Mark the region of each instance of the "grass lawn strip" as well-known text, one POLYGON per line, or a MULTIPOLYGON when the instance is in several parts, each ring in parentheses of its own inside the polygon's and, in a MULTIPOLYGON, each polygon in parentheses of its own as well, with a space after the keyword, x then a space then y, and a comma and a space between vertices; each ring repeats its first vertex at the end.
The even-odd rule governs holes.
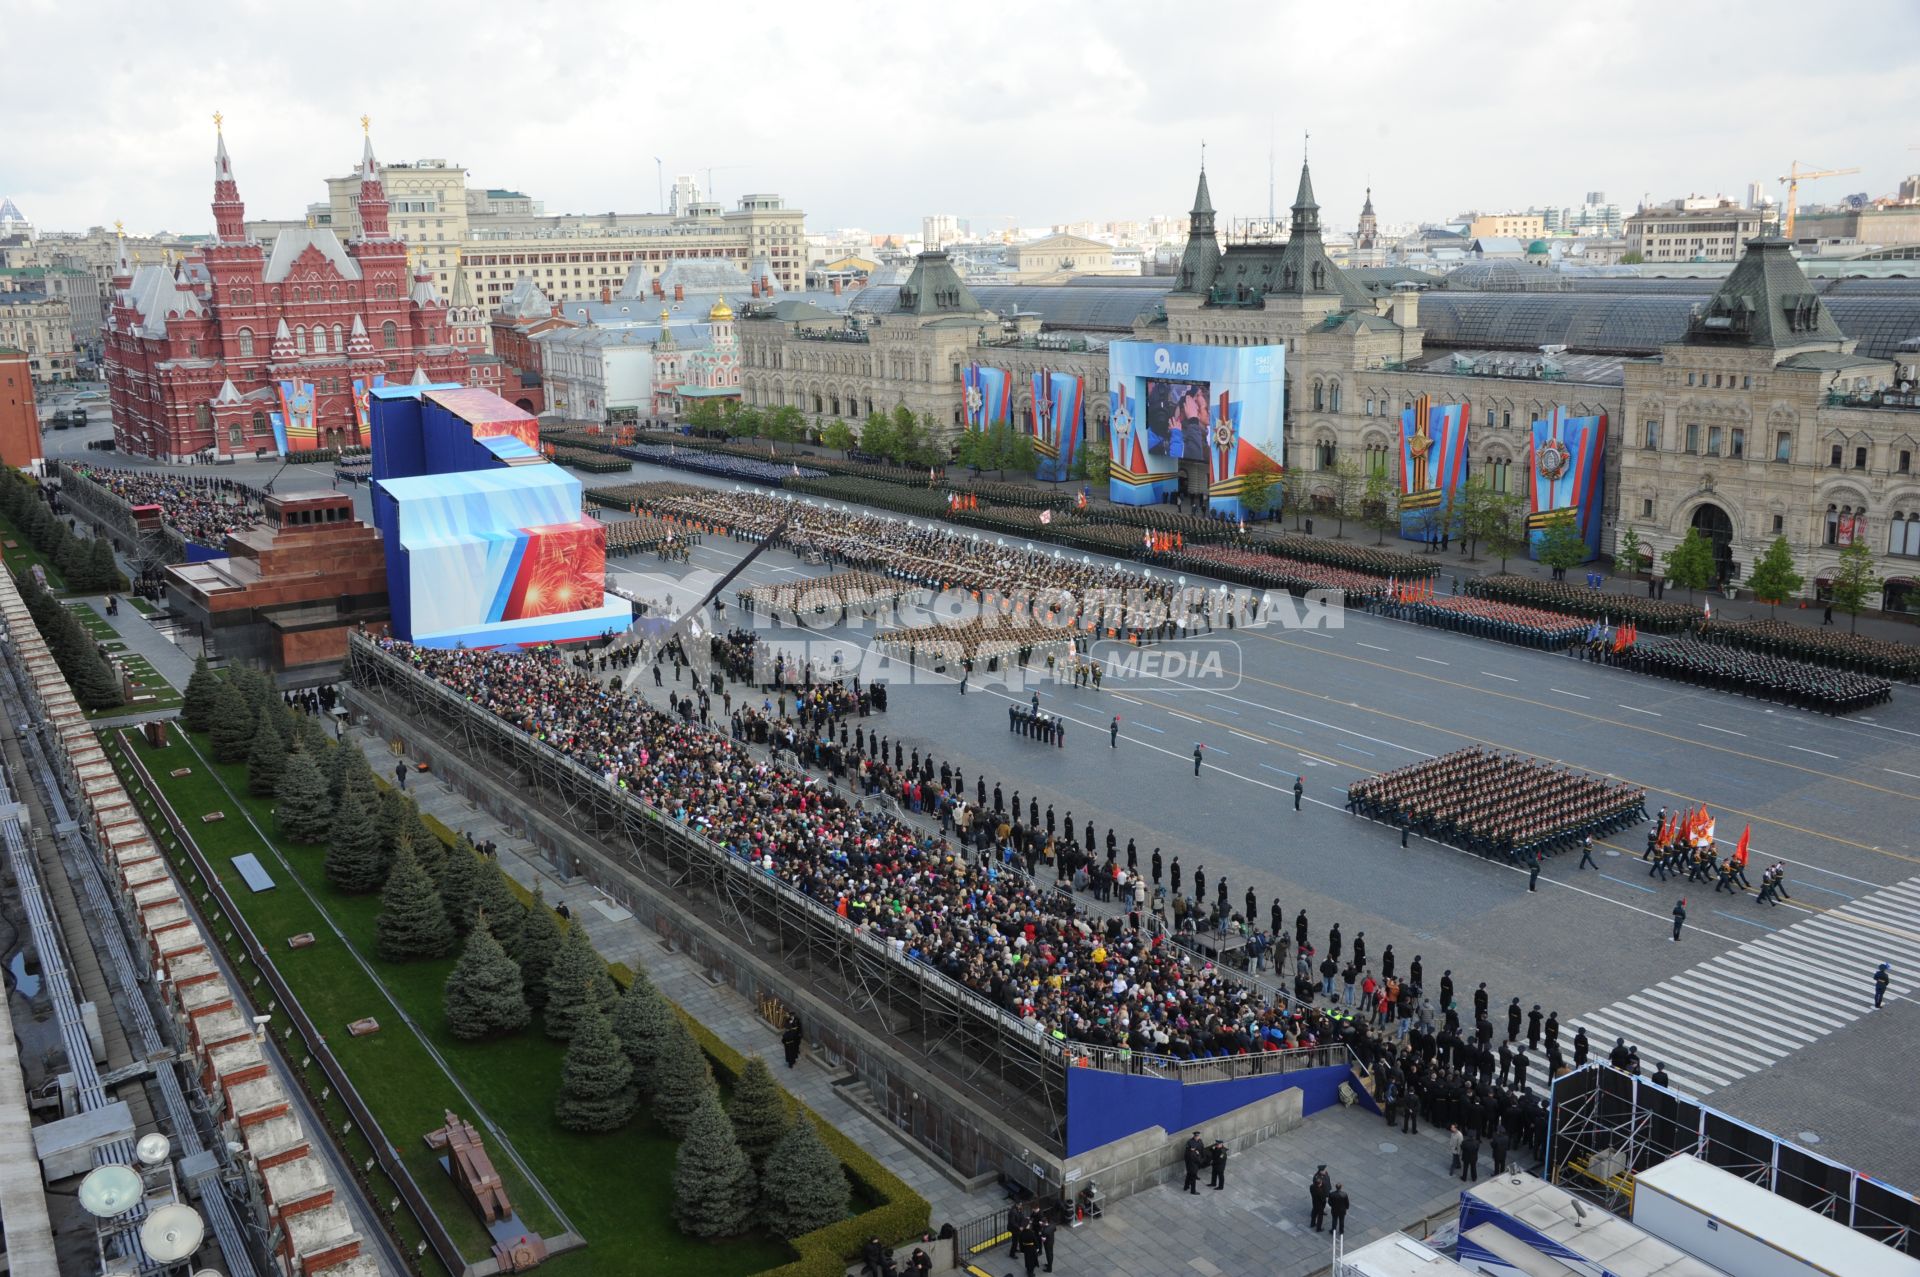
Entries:
MULTIPOLYGON (((259 970, 244 946, 239 943, 207 886, 197 863, 175 839, 155 804, 167 800, 146 785, 128 761, 121 732, 109 732, 102 741, 128 792, 139 804, 184 891, 191 895, 210 937, 220 945, 237 979, 259 970)), ((283 1032, 281 1045, 289 1067, 302 1078, 311 1104, 331 1129, 331 1136, 349 1164, 362 1171, 375 1150, 371 1141, 384 1133, 347 1129, 351 1116, 340 1096, 328 1094, 329 1080, 323 1069, 283 1032)), ((420 1255, 421 1271, 438 1274, 444 1271, 431 1251, 417 1251, 425 1236, 407 1210, 389 1216, 404 1253, 420 1255)), ((485 1249, 484 1232, 475 1220, 470 1230, 462 1230, 454 1219, 449 1231, 464 1246, 485 1249)), ((375 1170, 377 1178, 369 1194, 383 1215, 395 1189, 384 1173, 375 1170)), ((229 865, 217 874, 236 900, 243 884, 229 865)), ((201 845, 210 866, 227 864, 226 853, 201 845)), ((263 1006, 267 1004, 256 973, 252 982, 252 996, 263 1006)), ((458 1202, 457 1195, 449 1190, 441 1207, 458 1202)), ((268 953, 268 937, 255 933, 268 953)), ((431 1182, 422 1188, 433 1198, 431 1182)))
POLYGON ((0 514, 0 541, 16 542, 16 548, 0 550, 7 568, 16 574, 37 563, 45 570, 48 588, 56 593, 65 592, 66 586, 63 574, 52 564, 48 558, 34 547, 27 535, 4 516, 0 514))
MULTIPOLYGON (((277 853, 328 916, 327 930, 338 929, 367 960, 393 999, 406 1009, 411 1027, 426 1039, 493 1124, 487 1134, 492 1147, 505 1136, 590 1245, 587 1250, 552 1262, 583 1261, 591 1266, 569 1271, 628 1272, 634 1255, 647 1255, 646 1272, 667 1277, 742 1277, 786 1262, 794 1253, 785 1244, 761 1233, 715 1245, 682 1236, 671 1219, 672 1171, 677 1142, 644 1114, 623 1132, 607 1136, 580 1135, 560 1128, 551 1114, 565 1048, 534 1027, 506 1039, 481 1043, 462 1042, 445 1029, 442 986, 458 955, 433 962, 390 964, 374 959, 379 896, 348 896, 335 891, 324 875, 322 850, 274 841, 277 853)), ((244 807, 263 831, 271 829, 272 801, 246 796, 244 765, 214 766, 197 752, 196 773, 209 772, 225 782, 228 817, 244 807)), ((528 1221, 530 1190, 513 1198, 528 1221)), ((496 1149, 496 1166, 509 1161, 504 1150, 496 1149)))
MULTIPOLYGON (((254 895, 231 864, 231 858, 251 851, 272 867, 272 853, 245 821, 231 818, 194 829, 194 838, 288 984, 351 1076, 391 1145, 397 1148, 463 1254, 472 1262, 489 1257, 491 1238, 419 1137, 443 1124, 444 1109, 461 1110, 462 1099, 421 1042, 398 1023, 373 982, 329 929, 325 915, 279 872, 274 875, 281 884, 273 891, 254 895), (368 1014, 382 1021, 382 1032, 358 1039, 347 1034, 345 1025, 368 1014), (299 950, 285 949, 286 938, 307 931, 319 937, 314 945, 299 950)), ((197 755, 180 743, 156 750, 135 738, 130 738, 163 796, 190 829, 204 812, 232 808, 224 790, 197 755), (166 773, 183 766, 194 770, 188 777, 172 777, 166 773)), ((511 1164, 499 1167, 515 1198, 530 1223, 540 1201, 521 1184, 511 1164)))
POLYGON ((145 657, 131 651, 118 632, 89 602, 79 601, 66 604, 90 636, 105 647, 114 660, 125 668, 134 687, 134 695, 147 698, 88 712, 88 718, 122 717, 130 713, 151 712, 177 708, 182 704, 182 695, 168 683, 145 657))

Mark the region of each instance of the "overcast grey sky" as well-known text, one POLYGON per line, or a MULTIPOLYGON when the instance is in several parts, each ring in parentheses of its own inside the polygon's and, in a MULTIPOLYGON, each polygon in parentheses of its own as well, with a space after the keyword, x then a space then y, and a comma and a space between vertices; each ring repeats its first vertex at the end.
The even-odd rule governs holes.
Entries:
POLYGON ((1620 0, 1604 4, 1085 3, 1080 0, 942 5, 849 3, 353 0, 324 4, 6 0, 0 12, 9 69, 0 84, 0 188, 43 230, 125 221, 132 230, 207 231, 214 110, 220 111, 250 216, 295 217, 358 158, 363 111, 383 160, 441 157, 466 165, 475 184, 519 188, 555 212, 648 211, 657 205, 655 163, 713 178, 720 198, 773 190, 807 211, 809 227, 917 231, 922 213, 956 212, 983 228, 1146 216, 1188 207, 1202 138, 1216 204, 1224 215, 1265 215, 1270 135, 1278 155, 1278 205, 1291 202, 1304 131, 1310 130, 1316 188, 1330 226, 1351 226, 1369 180, 1387 222, 1577 201, 1594 189, 1625 206, 1693 191, 1741 197, 1749 179, 1773 180, 1792 162, 1864 170, 1803 188, 1802 199, 1891 192, 1920 156, 1920 2, 1857 0, 1841 5, 1620 0))

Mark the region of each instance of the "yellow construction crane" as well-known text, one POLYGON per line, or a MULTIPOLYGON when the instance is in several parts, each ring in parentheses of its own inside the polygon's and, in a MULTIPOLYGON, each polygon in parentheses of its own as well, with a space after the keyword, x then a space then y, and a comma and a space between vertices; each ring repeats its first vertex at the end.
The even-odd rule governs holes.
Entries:
POLYGON ((1862 170, 1858 167, 1849 167, 1826 169, 1802 169, 1799 161, 1795 160, 1791 165, 1789 174, 1782 176, 1777 180, 1786 185, 1784 236, 1791 241, 1796 225, 1797 189, 1800 182, 1826 177, 1856 174, 1862 170))

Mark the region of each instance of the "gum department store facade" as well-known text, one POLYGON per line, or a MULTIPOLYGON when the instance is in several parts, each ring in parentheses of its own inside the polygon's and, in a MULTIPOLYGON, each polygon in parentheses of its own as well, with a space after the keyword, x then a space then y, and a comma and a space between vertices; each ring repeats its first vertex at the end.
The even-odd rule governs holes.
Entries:
POLYGON ((1397 269, 1343 270, 1327 258, 1309 172, 1304 164, 1286 240, 1220 244, 1204 171, 1198 183, 1190 236, 1175 280, 1080 279, 1063 286, 966 286, 942 252, 923 253, 905 282, 869 285, 840 316, 805 306, 747 303, 739 327, 744 403, 797 406, 818 424, 905 406, 957 431, 962 419, 963 368, 974 361, 1012 374, 1017 422, 1028 418, 1033 372, 1074 372, 1085 379, 1090 437, 1107 439, 1106 341, 1122 339, 1213 345, 1285 344, 1287 463, 1326 477, 1308 492, 1327 500, 1340 460, 1394 474, 1400 411, 1418 395, 1469 405, 1472 466, 1500 489, 1524 493, 1531 422, 1564 405, 1570 415, 1608 417, 1606 549, 1630 526, 1655 557, 1697 525, 1719 545, 1721 562, 1744 575, 1776 535, 1785 535, 1810 586, 1831 575, 1848 528, 1860 518, 1896 606, 1913 607, 1912 582, 1920 577, 1920 399, 1913 386, 1920 347, 1920 280, 1809 280, 1782 240, 1755 240, 1717 291, 1709 281, 1567 280, 1537 269, 1497 263, 1463 267, 1435 289, 1433 277, 1397 269))

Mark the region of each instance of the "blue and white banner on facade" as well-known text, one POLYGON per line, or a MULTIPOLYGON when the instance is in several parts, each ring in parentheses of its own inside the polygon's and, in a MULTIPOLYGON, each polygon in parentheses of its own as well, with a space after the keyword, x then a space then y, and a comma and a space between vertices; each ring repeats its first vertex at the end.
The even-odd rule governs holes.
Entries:
POLYGON ((1549 419, 1534 421, 1527 469, 1529 549, 1531 557, 1537 558, 1549 523, 1556 518, 1571 516, 1587 548, 1587 561, 1600 555, 1608 422, 1607 416, 1568 417, 1564 406, 1555 406, 1549 419))
POLYGON ((977 431, 1012 420, 1012 379, 1005 370, 970 363, 964 372, 966 429, 977 431))
POLYGON ((1404 539, 1437 542, 1449 534, 1452 502, 1468 477, 1469 411, 1465 404, 1436 405, 1423 393, 1403 412, 1401 426, 1401 477, 1400 500, 1401 534, 1404 539))
POLYGON ((1037 460, 1036 476, 1043 481, 1062 481, 1069 477, 1084 434, 1084 382, 1078 374, 1043 371, 1032 375, 1034 447, 1037 460))

